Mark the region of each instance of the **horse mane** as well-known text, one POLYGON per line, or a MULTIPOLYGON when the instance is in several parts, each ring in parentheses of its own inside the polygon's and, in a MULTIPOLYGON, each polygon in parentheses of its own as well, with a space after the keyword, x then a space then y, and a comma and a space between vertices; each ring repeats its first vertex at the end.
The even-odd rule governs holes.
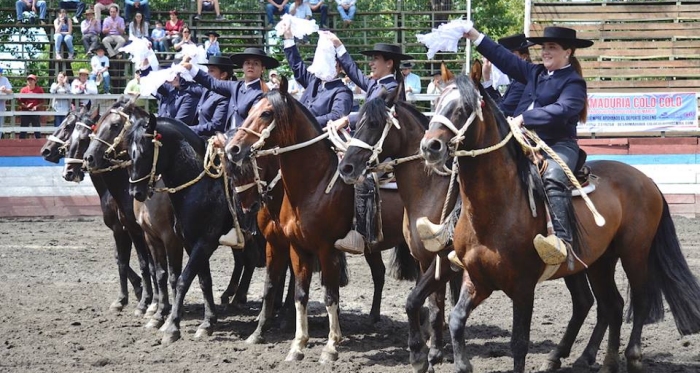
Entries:
MULTIPOLYGON (((181 137, 192 146, 196 153, 203 156, 206 150, 206 145, 204 140, 200 137, 182 121, 173 118, 165 117, 157 117, 157 131, 165 135, 172 135, 181 137)), ((147 122, 150 118, 150 114, 142 108, 132 104, 129 108, 132 114, 137 116, 147 122)), ((145 132, 146 126, 134 123, 128 134, 132 139, 135 134, 141 135, 141 132, 137 132, 139 128, 144 130, 145 132)))
MULTIPOLYGON (((380 118, 382 126, 388 120, 388 116, 386 102, 382 96, 378 96, 366 102, 360 109, 358 116, 361 120, 357 124, 364 123, 363 118, 367 117, 370 118, 380 118)), ((415 117, 420 125, 427 131, 430 122, 429 119, 409 102, 401 100, 398 100, 393 104, 409 112, 409 115, 415 117)))
POLYGON ((421 112, 412 104, 406 101, 399 100, 394 104, 408 111, 411 115, 417 119, 419 124, 427 131, 430 123, 430 119, 426 115, 421 112))

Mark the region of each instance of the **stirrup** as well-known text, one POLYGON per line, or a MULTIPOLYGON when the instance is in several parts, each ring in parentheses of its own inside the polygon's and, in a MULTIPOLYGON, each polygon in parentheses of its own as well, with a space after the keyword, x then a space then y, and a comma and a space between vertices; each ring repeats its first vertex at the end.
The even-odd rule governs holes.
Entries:
POLYGON ((444 234, 445 229, 444 225, 434 224, 426 217, 421 217, 416 220, 416 227, 419 237, 427 251, 432 252, 438 252, 446 246, 447 242, 446 234, 444 234))
MULTIPOLYGON (((447 257, 450 263, 451 267, 451 269, 455 271, 455 272, 459 272, 461 270, 466 270, 466 269, 460 258, 457 256, 456 251, 453 250, 448 253, 447 257)), ((436 261, 440 259, 436 257, 436 261)))
POLYGON ((234 249, 243 249, 245 245, 245 240, 241 237, 239 237, 236 231, 236 228, 234 227, 227 233, 219 238, 219 244, 230 247, 234 249))
POLYGON ((551 265, 557 265, 565 262, 567 257, 567 249, 568 243, 554 235, 549 235, 545 237, 539 233, 534 239, 533 243, 538 254, 544 263, 551 265))
POLYGON ((350 230, 347 235, 343 238, 336 240, 334 244, 335 248, 341 251, 352 254, 363 254, 365 247, 365 242, 364 238, 360 233, 355 230, 350 230))

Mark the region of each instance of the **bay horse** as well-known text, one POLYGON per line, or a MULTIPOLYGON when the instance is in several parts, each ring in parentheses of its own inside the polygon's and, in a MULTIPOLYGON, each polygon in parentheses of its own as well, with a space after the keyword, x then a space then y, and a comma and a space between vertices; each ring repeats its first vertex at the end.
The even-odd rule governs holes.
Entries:
MULTIPOLYGON (((244 168, 252 168, 256 150, 253 145, 272 147, 284 147, 303 143, 308 145, 289 152, 280 152, 279 157, 281 180, 285 195, 279 217, 281 227, 291 246, 290 254, 295 279, 296 333, 286 360, 300 360, 304 358, 304 350, 309 339, 307 308, 312 270, 315 256, 320 261, 322 281, 325 288, 325 303, 329 321, 329 336, 320 358, 321 362, 335 361, 338 357, 337 347, 341 338, 339 319, 339 264, 340 252, 334 248, 334 241, 345 235, 350 228, 354 207, 354 193, 352 187, 339 183, 327 188, 334 176, 338 160, 336 155, 327 142, 305 143, 323 133, 319 125, 307 109, 287 93, 285 79, 280 89, 267 92, 260 101, 251 108, 245 121, 225 146, 228 159, 244 168)), ((404 211, 397 193, 382 191, 381 196, 383 200, 382 217, 385 239, 370 251, 374 253, 402 244, 401 223, 404 211)), ((375 284, 375 298, 382 295, 377 289, 378 274, 372 273, 375 284)), ((415 270, 415 264, 411 258, 410 263, 415 270)), ((384 272, 380 274, 382 286, 384 272)))
MULTIPOLYGON (((91 156, 97 160, 99 153, 104 154, 104 145, 113 142, 118 137, 122 137, 124 149, 128 149, 132 163, 129 167, 129 190, 134 199, 144 202, 149 195, 156 174, 161 175, 166 188, 177 188, 168 194, 190 258, 178 279, 174 305, 170 317, 164 327, 163 344, 169 344, 181 338, 180 325, 184 298, 195 276, 199 277, 200 286, 204 295, 205 312, 203 321, 198 328, 195 338, 211 335, 217 318, 213 297, 209 259, 219 245, 219 238, 232 228, 233 222, 223 178, 204 177, 192 183, 204 170, 203 162, 206 149, 205 142, 183 123, 177 120, 150 115, 133 103, 124 107, 122 112, 112 117, 106 127, 97 134, 103 142, 94 145, 96 150, 91 156), (158 131, 158 148, 154 142, 153 132, 158 131)), ((258 245, 247 240, 246 245, 249 249, 233 251, 237 263, 245 263, 246 271, 253 271, 259 255, 255 250, 258 245), (254 258, 252 262, 245 258, 252 253, 254 258)), ((241 283, 238 291, 247 293, 251 274, 246 281, 241 283)))
MULTIPOLYGON (((533 236, 547 231, 543 198, 536 197, 537 217, 533 219, 528 202, 528 175, 533 175, 532 167, 517 141, 504 139, 511 132, 507 120, 477 82, 465 76, 461 76, 441 94, 429 128, 421 142, 421 152, 428 166, 442 165, 457 150, 473 151, 472 155, 459 158, 460 195, 464 206, 453 237, 456 254, 466 269, 459 300, 452 312, 449 323, 457 372, 471 372, 472 368, 466 351, 465 324, 470 313, 496 290, 502 290, 513 301, 513 327, 511 343, 515 372, 524 372, 529 343, 535 285, 546 267, 533 247, 533 236)), ((644 323, 658 321, 663 315, 662 293, 666 297, 680 334, 700 332, 700 286, 690 271, 681 251, 667 202, 653 181, 634 167, 615 161, 594 161, 586 163, 598 180, 596 192, 590 196, 605 220, 604 226, 597 226, 592 215, 580 199, 573 200, 578 234, 574 240, 574 249, 581 261, 559 267, 551 278, 559 278, 583 271, 586 265, 588 278, 599 304, 599 314, 609 325, 608 347, 601 372, 617 372, 619 365, 620 330, 623 319, 623 302, 614 280, 615 265, 619 259, 628 278, 631 295, 632 333, 625 353, 628 372, 643 372, 641 334, 644 323)), ((541 196, 543 191, 540 185, 537 192, 541 196)))
MULTIPOLYGON (((346 183, 357 183, 369 168, 377 166, 376 162, 369 164, 375 148, 379 152, 377 162, 389 157, 396 164, 393 168, 399 192, 406 209, 408 227, 404 231, 405 239, 410 242, 411 254, 420 262, 422 275, 417 285, 408 296, 406 310, 409 322, 409 346, 411 353, 411 363, 415 371, 424 372, 442 360, 445 284, 449 279, 452 290, 459 290, 462 274, 451 270, 446 257, 426 249, 417 231, 416 222, 420 217, 428 217, 431 221, 440 222, 443 208, 449 193, 448 211, 454 206, 456 193, 449 192, 450 177, 437 174, 425 166, 419 153, 420 143, 428 127, 429 120, 410 103, 398 99, 396 91, 390 94, 385 93, 367 102, 361 107, 356 131, 353 136, 354 141, 358 141, 368 146, 350 146, 338 167, 341 176, 346 183), (420 308, 430 294, 430 321, 432 328, 429 352, 420 329, 420 308), (434 260, 441 260, 441 270, 437 279, 435 275, 436 267, 434 260)), ((568 356, 574 341, 593 303, 593 298, 585 274, 583 272, 564 278, 571 293, 574 311, 565 336, 548 358, 554 364, 560 364, 560 358, 568 356)), ((590 342, 577 362, 582 365, 592 365, 607 324, 597 323, 590 342)), ((442 253, 453 249, 450 244, 442 253)), ((457 302, 457 294, 453 298, 453 303, 457 302)))
MULTIPOLYGON (((110 310, 121 311, 128 302, 128 280, 132 285, 136 298, 140 299, 143 291, 141 277, 126 263, 120 262, 120 260, 130 258, 131 247, 132 243, 131 237, 120 220, 124 218, 111 194, 100 178, 96 178, 92 183, 100 199, 100 204, 103 215, 103 222, 112 232, 115 243, 115 256, 118 262, 120 278, 120 292, 118 298, 110 306, 110 310), (123 275, 126 277, 127 281, 121 281, 123 275), (127 271, 123 274, 122 269, 127 271)), ((71 111, 64 120, 47 139, 46 143, 42 146, 41 153, 45 160, 56 164, 65 156, 76 122, 94 120, 99 116, 99 108, 89 112, 89 107, 83 107, 78 111, 71 111)))

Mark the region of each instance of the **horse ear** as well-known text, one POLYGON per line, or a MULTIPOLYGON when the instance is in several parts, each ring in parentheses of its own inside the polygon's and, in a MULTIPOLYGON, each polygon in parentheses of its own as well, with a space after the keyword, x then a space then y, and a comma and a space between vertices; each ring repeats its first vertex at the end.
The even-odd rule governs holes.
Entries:
POLYGON ((148 121, 147 131, 152 132, 154 132, 156 127, 157 122, 157 118, 152 112, 149 117, 149 123, 148 121))
POLYGON ((482 77, 482 63, 479 59, 475 59, 473 62, 471 67, 470 76, 474 83, 478 85, 481 81, 482 77))
POLYGON ((99 104, 90 114, 90 118, 93 122, 94 121, 98 120, 100 114, 99 113, 99 104))
MULTIPOLYGON (((404 82, 402 79, 401 81, 396 89, 390 92, 386 92, 384 99, 386 107, 389 108, 393 107, 398 100, 400 96, 400 92, 403 92, 405 88, 404 87, 404 82)), ((385 90, 386 91, 383 87, 381 88, 385 90)))
POLYGON ((441 71, 442 79, 445 84, 448 84, 454 80, 455 76, 447 67, 447 66, 444 61, 442 61, 441 66, 441 71))
POLYGON ((87 104, 84 107, 86 110, 87 111, 91 109, 92 104, 92 100, 88 100, 87 104))
POLYGON ((283 75, 282 74, 280 82, 279 91, 286 94, 288 91, 288 82, 287 78, 283 75))
POLYGON ((129 104, 135 104, 137 99, 138 99, 140 95, 138 94, 130 94, 129 104))

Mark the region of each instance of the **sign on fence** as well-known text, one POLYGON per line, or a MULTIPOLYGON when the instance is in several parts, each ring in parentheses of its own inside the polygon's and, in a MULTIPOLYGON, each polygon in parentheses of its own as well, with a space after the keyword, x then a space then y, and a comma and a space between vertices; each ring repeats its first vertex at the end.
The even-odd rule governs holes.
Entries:
POLYGON ((578 130, 598 133, 603 132, 658 131, 686 131, 698 129, 697 93, 594 93, 588 95, 588 115, 586 123, 579 123, 578 130))

